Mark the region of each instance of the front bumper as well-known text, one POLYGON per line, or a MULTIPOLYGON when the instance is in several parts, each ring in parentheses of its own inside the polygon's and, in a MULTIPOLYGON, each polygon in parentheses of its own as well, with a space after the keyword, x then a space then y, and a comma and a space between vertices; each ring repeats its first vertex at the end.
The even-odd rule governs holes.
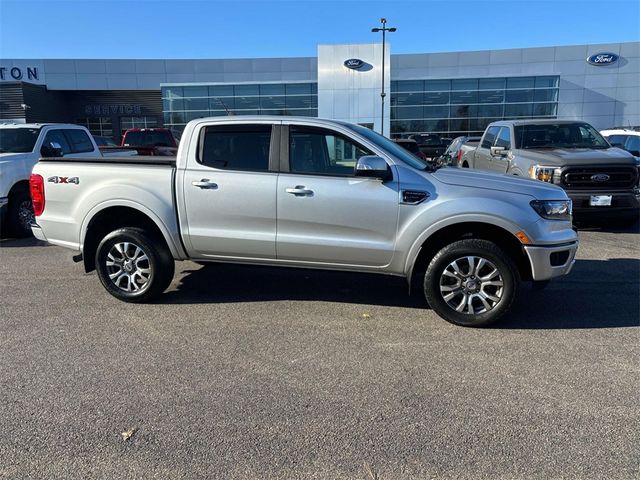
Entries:
POLYGON ((578 241, 563 244, 548 246, 524 246, 524 248, 530 263, 532 275, 532 280, 537 281, 548 280, 560 276, 568 274, 571 270, 575 262, 575 258, 578 247, 578 241))
POLYGON ((566 191, 573 203, 573 210, 574 218, 580 220, 594 218, 611 219, 638 216, 640 213, 640 196, 634 192, 624 191, 566 191), (612 199, 610 206, 590 206, 590 200, 592 195, 611 195, 612 199))

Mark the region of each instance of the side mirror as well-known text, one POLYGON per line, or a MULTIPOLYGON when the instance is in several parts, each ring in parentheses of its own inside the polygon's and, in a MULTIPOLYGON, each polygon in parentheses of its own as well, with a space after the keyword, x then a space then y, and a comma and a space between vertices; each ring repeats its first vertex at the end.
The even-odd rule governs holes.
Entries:
POLYGON ((63 152, 62 148, 60 144, 56 142, 50 142, 50 145, 42 145, 40 153, 42 157, 63 157, 63 152))
POLYGON ((494 157, 502 157, 507 155, 508 154, 508 150, 504 147, 500 146, 494 146, 490 147, 490 155, 494 157))
POLYGON ((363 177, 379 178, 383 180, 388 180, 391 176, 391 171, 386 161, 382 157, 371 155, 370 155, 360 157, 357 161, 355 169, 355 175, 363 177))

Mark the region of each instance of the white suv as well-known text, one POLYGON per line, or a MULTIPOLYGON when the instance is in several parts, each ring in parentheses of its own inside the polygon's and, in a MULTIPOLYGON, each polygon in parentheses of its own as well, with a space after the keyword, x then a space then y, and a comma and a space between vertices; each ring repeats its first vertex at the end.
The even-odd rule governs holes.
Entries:
POLYGON ((636 159, 640 165, 640 127, 635 127, 633 128, 617 128, 602 130, 600 132, 612 146, 622 148, 626 150, 636 157, 636 159))

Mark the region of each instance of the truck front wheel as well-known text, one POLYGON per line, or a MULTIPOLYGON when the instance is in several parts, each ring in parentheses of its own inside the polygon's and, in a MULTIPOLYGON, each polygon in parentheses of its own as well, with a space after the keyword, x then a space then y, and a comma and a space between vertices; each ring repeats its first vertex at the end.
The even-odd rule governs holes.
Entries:
POLYGON ((427 268, 424 279, 424 291, 426 299, 433 310, 446 320, 457 325, 476 327, 489 325, 497 320, 509 310, 514 300, 520 281, 519 275, 513 261, 493 242, 480 239, 464 239, 453 243, 441 249, 433 258, 427 268))
POLYGON ((169 286, 173 277, 175 265, 171 253, 162 240, 155 239, 148 235, 143 229, 127 227, 116 230, 105 236, 98 246, 95 261, 95 265, 100 281, 109 293, 120 300, 139 303, 147 301, 160 294, 169 286))

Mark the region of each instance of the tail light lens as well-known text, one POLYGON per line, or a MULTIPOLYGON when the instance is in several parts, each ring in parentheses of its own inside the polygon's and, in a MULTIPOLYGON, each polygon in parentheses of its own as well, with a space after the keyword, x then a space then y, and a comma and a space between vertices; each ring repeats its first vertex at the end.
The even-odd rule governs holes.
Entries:
POLYGON ((32 174, 29 180, 30 188, 30 192, 35 216, 39 216, 43 213, 45 206, 45 202, 44 181, 42 176, 37 174, 32 174))
POLYGON ((461 149, 457 151, 457 158, 458 162, 461 160, 463 153, 461 149))

